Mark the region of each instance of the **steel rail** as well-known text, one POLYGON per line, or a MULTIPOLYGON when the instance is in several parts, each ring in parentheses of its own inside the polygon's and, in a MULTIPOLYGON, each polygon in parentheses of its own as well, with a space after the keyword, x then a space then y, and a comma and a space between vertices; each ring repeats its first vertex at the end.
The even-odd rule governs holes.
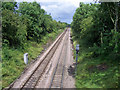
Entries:
MULTIPOLYGON (((67 55, 65 55, 64 60, 64 63, 62 73, 61 86, 61 88, 63 88, 63 84, 64 76, 65 66, 66 62, 65 61, 66 61, 66 57, 67 55)), ((67 54, 67 49, 69 48, 66 48, 65 53, 66 54, 67 54)), ((65 46, 68 46, 68 42, 67 45, 65 46)), ((68 36, 67 40, 69 38, 68 36)))
MULTIPOLYGON (((21 88, 22 90, 32 76, 37 70, 45 59, 53 49, 55 49, 53 53, 54 54, 56 50, 59 45, 59 44, 66 33, 67 30, 65 30, 62 34, 61 36, 56 42, 46 55, 37 67, 32 73, 30 76, 25 82, 21 88), (55 48, 55 46, 56 46, 56 47, 55 48)), ((50 61, 50 59, 51 59, 53 55, 52 55, 49 60, 42 73, 39 77, 35 85, 36 85, 40 77, 41 77, 45 70, 50 61)), ((6 89, 12 89, 12 86, 14 85, 10 86, 9 88, 6 89)), ((14 84, 14 83, 13 82, 13 84, 14 84)), ((35 87, 35 86, 34 85, 34 87, 35 87)))
MULTIPOLYGON (((47 67, 51 59, 53 56, 59 44, 64 36, 66 32, 66 30, 63 34, 58 40, 55 44, 50 50, 46 56, 45 57, 41 62, 35 70, 31 75, 30 78, 26 82, 21 89, 23 89, 25 86, 28 83, 32 76, 33 76, 33 74, 35 74, 35 72, 38 70, 39 67, 42 65, 44 61, 51 52, 52 50, 55 49, 51 57, 49 58, 49 60, 43 69, 42 73, 37 77, 37 81, 35 83, 34 87, 32 87, 33 88, 36 86, 36 84, 38 83, 39 79, 42 77, 43 74, 45 72, 46 67, 47 67)), ((31 86, 32 86, 32 85, 31 86)), ((31 87, 30 87, 31 88, 31 87)))
MULTIPOLYGON (((68 37, 67 39, 67 34, 65 39, 64 42, 64 43, 61 50, 60 55, 58 59, 58 61, 54 71, 52 77, 49 88, 51 88, 54 80, 55 75, 57 71, 57 70, 60 60, 62 53, 64 47, 66 42, 65 41, 67 41, 68 37)), ((62 77, 61 81, 60 85, 61 84, 60 86, 62 86, 63 80, 64 69, 65 63, 66 55, 65 55, 63 68, 62 75, 61 79, 62 77)), ((67 52, 67 47, 65 51, 67 52)), ((67 45, 66 44, 66 46, 67 46, 67 45)))

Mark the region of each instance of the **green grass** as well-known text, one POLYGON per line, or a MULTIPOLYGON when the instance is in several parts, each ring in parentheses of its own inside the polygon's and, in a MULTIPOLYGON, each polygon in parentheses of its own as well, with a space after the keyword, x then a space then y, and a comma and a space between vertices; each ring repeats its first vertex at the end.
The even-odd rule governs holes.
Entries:
MULTIPOLYGON (((105 56, 101 55, 100 55, 96 57, 92 56, 94 55, 92 51, 91 50, 87 48, 87 49, 80 47, 80 50, 78 60, 77 71, 76 78, 76 82, 75 84, 77 88, 116 88, 120 87, 120 71, 118 71, 120 67, 120 65, 119 65, 117 60, 114 60, 114 57, 112 53, 112 56, 108 55, 105 56)), ((77 42, 78 41, 74 40, 74 47, 76 46, 77 42)), ((74 51, 74 56, 75 54, 75 49, 74 51)))
POLYGON ((56 32, 53 32, 49 34, 48 35, 43 37, 42 42, 38 44, 39 43, 34 42, 30 42, 30 41, 26 43, 26 44, 24 48, 26 49, 21 49, 9 48, 8 46, 4 46, 2 49, 2 88, 5 88, 6 87, 13 82, 16 78, 20 76, 21 72, 23 71, 26 66, 24 63, 23 55, 24 53, 28 53, 28 58, 29 62, 37 57, 43 49, 43 45, 44 45, 48 42, 50 42, 54 40, 55 40, 55 38, 64 30, 60 30, 56 32))

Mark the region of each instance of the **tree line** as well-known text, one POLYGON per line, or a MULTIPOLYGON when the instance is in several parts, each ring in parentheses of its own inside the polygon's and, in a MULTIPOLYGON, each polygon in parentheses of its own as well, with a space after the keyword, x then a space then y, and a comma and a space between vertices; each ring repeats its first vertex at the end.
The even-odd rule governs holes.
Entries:
POLYGON ((63 23, 59 21, 53 20, 51 16, 47 14, 47 12, 43 9, 41 7, 39 3, 35 2, 23 2, 19 3, 15 2, 2 2, 2 43, 2 87, 0 88, 5 88, 17 78, 19 77, 25 68, 26 66, 24 63, 23 53, 27 53, 29 54, 28 59, 28 63, 29 63, 37 57, 39 56, 40 52, 46 48, 44 45, 45 44, 52 42, 64 29, 66 27, 67 23, 63 23))
POLYGON ((15 48, 20 47, 24 48, 25 43, 28 41, 34 41, 38 43, 40 43, 42 39, 42 37, 48 34, 49 33, 57 31, 57 30, 65 28, 65 27, 67 24, 66 23, 58 22, 55 20, 53 20, 51 16, 47 14, 45 10, 41 8, 40 4, 36 2, 29 2, 31 3, 25 2, 18 3, 16 2, 2 2, 2 40, 3 46, 7 46, 6 45, 10 47, 14 47, 15 48))
POLYGON ((119 62, 120 56, 120 21, 120 3, 116 2, 102 2, 98 4, 88 4, 80 3, 80 5, 77 9, 73 17, 73 21, 71 25, 72 26, 72 30, 74 38, 77 40, 80 45, 81 48, 87 48, 85 49, 92 51, 93 53, 94 51, 93 56, 96 57, 103 55, 105 58, 108 55, 110 55, 110 57, 116 57, 111 59, 119 62))

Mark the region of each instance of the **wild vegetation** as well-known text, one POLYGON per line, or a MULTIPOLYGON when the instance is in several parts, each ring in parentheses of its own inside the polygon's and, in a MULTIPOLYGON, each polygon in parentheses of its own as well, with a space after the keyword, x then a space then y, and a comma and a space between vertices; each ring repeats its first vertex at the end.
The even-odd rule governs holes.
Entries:
POLYGON ((74 43, 75 46, 78 42, 80 45, 80 51, 79 53, 76 80, 76 87, 79 88, 119 88, 120 86, 120 40, 120 4, 117 2, 102 2, 98 4, 88 4, 80 3, 80 5, 77 9, 73 17, 73 21, 71 25, 72 27, 72 32, 74 43))
POLYGON ((36 2, 29 3, 27 2, 23 2, 19 3, 15 2, 2 2, 2 88, 4 88, 14 81, 21 73, 24 69, 26 65, 24 64, 23 55, 24 53, 28 53, 29 55, 29 62, 37 57, 43 49, 43 45, 44 45, 48 42, 50 42, 54 40, 57 36, 59 34, 63 31, 67 24, 66 23, 58 22, 54 20, 53 20, 51 16, 47 14, 45 10, 41 8, 40 4, 36 2))

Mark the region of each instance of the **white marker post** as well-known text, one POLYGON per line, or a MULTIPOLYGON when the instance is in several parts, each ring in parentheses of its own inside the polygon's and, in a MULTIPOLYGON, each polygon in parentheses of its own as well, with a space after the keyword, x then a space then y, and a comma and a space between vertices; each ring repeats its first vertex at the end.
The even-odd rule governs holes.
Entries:
POLYGON ((28 64, 28 53, 25 53, 24 56, 24 60, 25 64, 28 64))

